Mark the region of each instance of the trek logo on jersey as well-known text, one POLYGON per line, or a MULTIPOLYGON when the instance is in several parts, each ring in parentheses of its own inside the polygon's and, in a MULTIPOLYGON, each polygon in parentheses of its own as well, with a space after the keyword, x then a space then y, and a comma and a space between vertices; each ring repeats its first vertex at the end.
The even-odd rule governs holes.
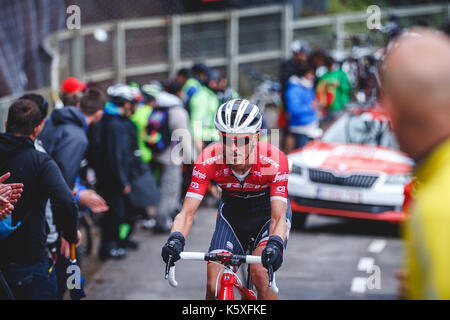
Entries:
POLYGON ((278 171, 273 181, 273 183, 277 182, 278 181, 288 181, 288 178, 289 174, 287 173, 282 174, 279 172, 278 171))
POLYGON ((280 166, 279 163, 278 163, 272 159, 267 157, 260 154, 260 159, 261 159, 266 162, 267 162, 273 166, 277 168, 281 167, 280 166))
POLYGON ((223 157, 222 155, 218 155, 213 157, 212 157, 205 160, 201 162, 202 165, 205 166, 203 165, 208 165, 217 161, 218 160, 222 159, 223 157))
POLYGON ((262 185, 257 184, 245 183, 244 183, 243 187, 241 184, 237 183, 219 183, 218 185, 223 188, 227 189, 232 188, 237 188, 242 189, 240 188, 249 189, 265 189, 269 187, 269 185, 268 184, 262 185))
POLYGON ((202 173, 198 170, 196 170, 196 167, 194 167, 192 175, 197 178, 202 179, 206 179, 206 174, 202 173))

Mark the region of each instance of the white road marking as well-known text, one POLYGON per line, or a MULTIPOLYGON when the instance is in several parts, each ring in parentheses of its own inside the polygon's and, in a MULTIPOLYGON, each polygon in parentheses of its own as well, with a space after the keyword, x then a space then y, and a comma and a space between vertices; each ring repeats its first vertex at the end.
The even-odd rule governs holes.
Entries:
POLYGON ((356 277, 352 279, 351 290, 351 292, 362 293, 363 293, 366 291, 367 287, 367 279, 363 277, 356 277))
POLYGON ((380 240, 375 240, 371 242, 368 248, 368 251, 372 253, 380 253, 386 246, 387 242, 388 241, 379 239, 380 240))
POLYGON ((359 261, 357 269, 360 271, 364 271, 367 272, 371 269, 374 264, 374 258, 370 257, 362 257, 359 261))

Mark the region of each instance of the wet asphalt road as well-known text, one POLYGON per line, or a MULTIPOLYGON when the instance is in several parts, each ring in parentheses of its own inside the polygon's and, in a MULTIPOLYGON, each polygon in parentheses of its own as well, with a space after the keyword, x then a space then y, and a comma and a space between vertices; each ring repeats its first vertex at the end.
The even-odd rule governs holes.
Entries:
MULTIPOLYGON (((287 251, 285 255, 283 265, 277 273, 277 283, 280 290, 279 299, 297 300, 336 299, 397 299, 397 285, 395 275, 401 265, 403 249, 403 245, 397 233, 397 228, 391 225, 368 221, 362 221, 310 215, 304 231, 291 230, 287 251)), ((135 239, 141 242, 140 250, 130 253, 126 260, 105 262, 86 285, 88 299, 102 300, 107 299, 134 299, 138 300, 153 299, 164 300, 177 299, 204 300, 206 282, 206 263, 194 261, 180 261, 177 265, 177 274, 178 288, 172 288, 164 278, 164 265, 160 256, 161 248, 167 239, 167 235, 156 235, 144 230, 136 230, 135 239)), ((217 209, 211 207, 201 207, 195 218, 193 227, 186 243, 185 251, 207 251, 213 231, 217 209)))

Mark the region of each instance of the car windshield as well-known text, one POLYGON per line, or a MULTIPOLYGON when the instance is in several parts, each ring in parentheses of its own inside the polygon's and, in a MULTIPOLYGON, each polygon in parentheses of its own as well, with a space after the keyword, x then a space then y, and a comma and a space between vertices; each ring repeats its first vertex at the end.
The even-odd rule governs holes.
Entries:
POLYGON ((398 144, 393 133, 390 129, 387 121, 373 120, 372 115, 369 113, 353 114, 347 113, 339 119, 327 130, 321 140, 328 143, 349 143, 382 146, 398 150, 398 144))

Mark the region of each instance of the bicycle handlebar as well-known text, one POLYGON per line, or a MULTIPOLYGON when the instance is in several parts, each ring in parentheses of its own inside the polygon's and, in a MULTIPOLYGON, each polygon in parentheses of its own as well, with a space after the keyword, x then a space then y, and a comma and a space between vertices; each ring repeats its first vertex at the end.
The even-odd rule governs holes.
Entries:
MULTIPOLYGON (((209 261, 215 261, 223 259, 223 257, 215 253, 193 252, 181 252, 180 258, 184 260, 209 261)), ((261 264, 261 256, 245 255, 230 255, 229 258, 230 264, 246 263, 249 264, 261 264)), ((175 264, 170 268, 171 261, 171 257, 169 257, 169 261, 166 265, 166 271, 165 278, 168 279, 169 283, 172 287, 177 287, 178 283, 175 276, 175 264)), ((275 274, 270 266, 268 271, 269 281, 269 287, 272 292, 278 295, 279 289, 276 284, 275 274)))

